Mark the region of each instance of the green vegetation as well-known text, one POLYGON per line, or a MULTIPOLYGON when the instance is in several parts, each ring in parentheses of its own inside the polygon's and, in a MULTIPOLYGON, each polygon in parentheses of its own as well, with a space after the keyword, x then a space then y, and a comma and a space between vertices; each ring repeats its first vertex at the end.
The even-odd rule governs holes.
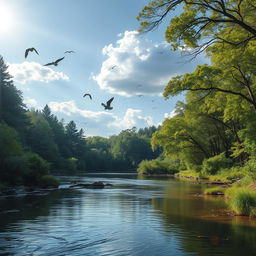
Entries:
POLYGON ((225 194, 230 197, 229 202, 228 202, 231 209, 240 215, 245 215, 253 217, 255 217, 256 201, 256 191, 253 191, 247 188, 241 188, 231 189, 225 194))
POLYGON ((60 183, 59 182, 57 179, 50 175, 45 175, 41 177, 39 181, 39 183, 40 187, 45 188, 53 188, 58 187, 60 183))
POLYGON ((137 169, 137 172, 140 174, 149 175, 156 174, 160 175, 165 174, 175 174, 177 171, 178 173, 177 164, 171 163, 172 162, 165 160, 155 159, 153 160, 144 160, 141 162, 140 163, 137 169))
POLYGON ((233 210, 240 214, 255 215, 255 201, 253 189, 256 179, 256 135, 255 131, 256 121, 256 74, 255 69, 256 57, 255 53, 256 47, 256 31, 255 27, 256 19, 256 7, 252 0, 240 1, 203 1, 153 0, 148 3, 139 14, 137 18, 141 23, 140 31, 145 32, 155 29, 166 17, 171 17, 165 33, 166 41, 170 43, 173 50, 181 50, 195 57, 203 52, 208 58, 209 64, 197 66, 194 72, 181 75, 172 78, 165 88, 163 96, 167 98, 185 93, 186 98, 184 102, 177 102, 175 116, 165 120, 159 130, 154 133, 151 140, 153 149, 162 148, 164 156, 171 161, 178 162, 179 176, 196 178, 208 178, 212 182, 232 182, 240 180, 235 187, 236 193, 231 193, 230 205, 233 210), (175 9, 179 9, 179 14, 175 16, 171 15, 175 9))
POLYGON ((207 195, 224 195, 225 191, 225 188, 221 187, 210 187, 212 188, 208 188, 204 190, 204 194, 207 195))
POLYGON ((186 171, 181 171, 176 174, 176 176, 184 178, 188 178, 199 179, 205 178, 201 173, 201 172, 194 170, 184 170, 186 171))

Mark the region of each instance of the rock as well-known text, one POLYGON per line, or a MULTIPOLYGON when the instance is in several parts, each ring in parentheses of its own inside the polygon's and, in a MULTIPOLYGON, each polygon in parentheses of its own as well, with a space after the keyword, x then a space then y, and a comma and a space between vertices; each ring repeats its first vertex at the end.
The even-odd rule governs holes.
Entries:
POLYGON ((99 181, 95 182, 88 184, 87 183, 83 184, 84 183, 74 184, 69 187, 75 187, 94 189, 102 189, 106 187, 112 187, 112 184, 108 183, 106 184, 102 183, 104 182, 99 181))

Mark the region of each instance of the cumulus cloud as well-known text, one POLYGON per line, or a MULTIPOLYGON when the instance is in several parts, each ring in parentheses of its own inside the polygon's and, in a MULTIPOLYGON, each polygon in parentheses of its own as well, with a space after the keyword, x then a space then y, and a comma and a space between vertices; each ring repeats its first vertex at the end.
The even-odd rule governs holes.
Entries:
POLYGON ((22 62, 24 63, 16 64, 8 64, 8 70, 9 72, 12 76, 14 81, 19 83, 24 84, 31 81, 37 81, 46 83, 57 80, 69 80, 69 77, 62 72, 57 72, 48 67, 47 67, 35 62, 22 62))
POLYGON ((61 113, 68 116, 78 124, 78 126, 84 127, 87 135, 89 134, 92 135, 109 136, 117 133, 124 129, 129 129, 135 126, 139 128, 148 126, 153 125, 153 119, 149 116, 143 116, 142 111, 135 109, 128 109, 122 118, 110 112, 98 111, 99 112, 93 111, 83 110, 77 107, 74 101, 58 102, 51 102, 48 104, 51 110, 56 113, 61 113))
POLYGON ((102 52, 107 58, 102 64, 100 73, 91 77, 97 82, 101 89, 103 89, 110 93, 125 96, 131 96, 140 94, 151 95, 160 95, 170 78, 176 75, 192 71, 196 65, 195 63, 188 62, 188 59, 181 56, 182 51, 176 52, 170 51, 170 46, 164 42, 158 44, 144 38, 136 31, 127 31, 122 34, 117 35, 121 38, 116 41, 115 45, 111 44, 108 45, 103 48, 102 52))
POLYGON ((142 127, 151 126, 153 125, 153 121, 152 117, 148 116, 143 116, 141 110, 128 108, 123 118, 121 119, 118 118, 118 122, 110 123, 109 126, 112 127, 119 127, 123 129, 126 129, 134 127, 142 127))
POLYGON ((33 107, 37 106, 37 101, 35 99, 26 97, 26 99, 25 97, 23 101, 25 104, 26 105, 29 107, 33 107))

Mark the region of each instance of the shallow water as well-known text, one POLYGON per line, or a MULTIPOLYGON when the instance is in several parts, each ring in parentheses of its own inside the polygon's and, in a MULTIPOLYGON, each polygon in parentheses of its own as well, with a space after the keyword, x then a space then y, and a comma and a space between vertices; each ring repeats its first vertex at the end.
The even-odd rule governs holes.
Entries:
POLYGON ((256 220, 243 217, 233 217, 222 214, 227 207, 225 201, 218 197, 206 197, 195 196, 202 191, 202 186, 169 178, 138 178, 134 175, 98 174, 85 177, 60 177, 63 184, 76 180, 83 183, 101 181, 114 184, 112 188, 103 190, 83 189, 65 189, 65 185, 59 190, 39 194, 16 197, 0 198, 0 255, 14 255, 21 256, 25 255, 56 256, 70 255, 75 256, 89 255, 134 256, 139 255, 143 256, 168 255, 226 255, 256 255, 256 220))

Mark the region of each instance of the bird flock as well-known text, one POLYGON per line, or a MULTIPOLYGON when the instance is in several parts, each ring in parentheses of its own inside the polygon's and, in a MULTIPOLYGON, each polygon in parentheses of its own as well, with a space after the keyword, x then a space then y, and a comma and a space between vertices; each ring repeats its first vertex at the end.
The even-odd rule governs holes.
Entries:
MULTIPOLYGON (((101 103, 105 110, 111 110, 114 108, 111 105, 111 104, 114 99, 114 97, 113 97, 110 99, 105 103, 101 103)), ((59 62, 60 62, 66 57, 63 57, 48 63, 43 66, 48 66, 52 65, 54 66, 58 66, 59 62)), ((38 51, 33 47, 29 48, 28 47, 25 51, 25 59, 29 56, 27 55, 31 52, 35 52, 38 56, 39 55, 38 51)), ((86 93, 82 96, 84 97, 88 96, 92 101, 92 97, 91 94, 87 93, 86 93)), ((70 51, 65 51, 64 54, 71 53, 76 53, 72 50, 68 50, 70 51)), ((113 65, 111 69, 113 69, 117 66, 115 65, 114 67, 113 65)))

